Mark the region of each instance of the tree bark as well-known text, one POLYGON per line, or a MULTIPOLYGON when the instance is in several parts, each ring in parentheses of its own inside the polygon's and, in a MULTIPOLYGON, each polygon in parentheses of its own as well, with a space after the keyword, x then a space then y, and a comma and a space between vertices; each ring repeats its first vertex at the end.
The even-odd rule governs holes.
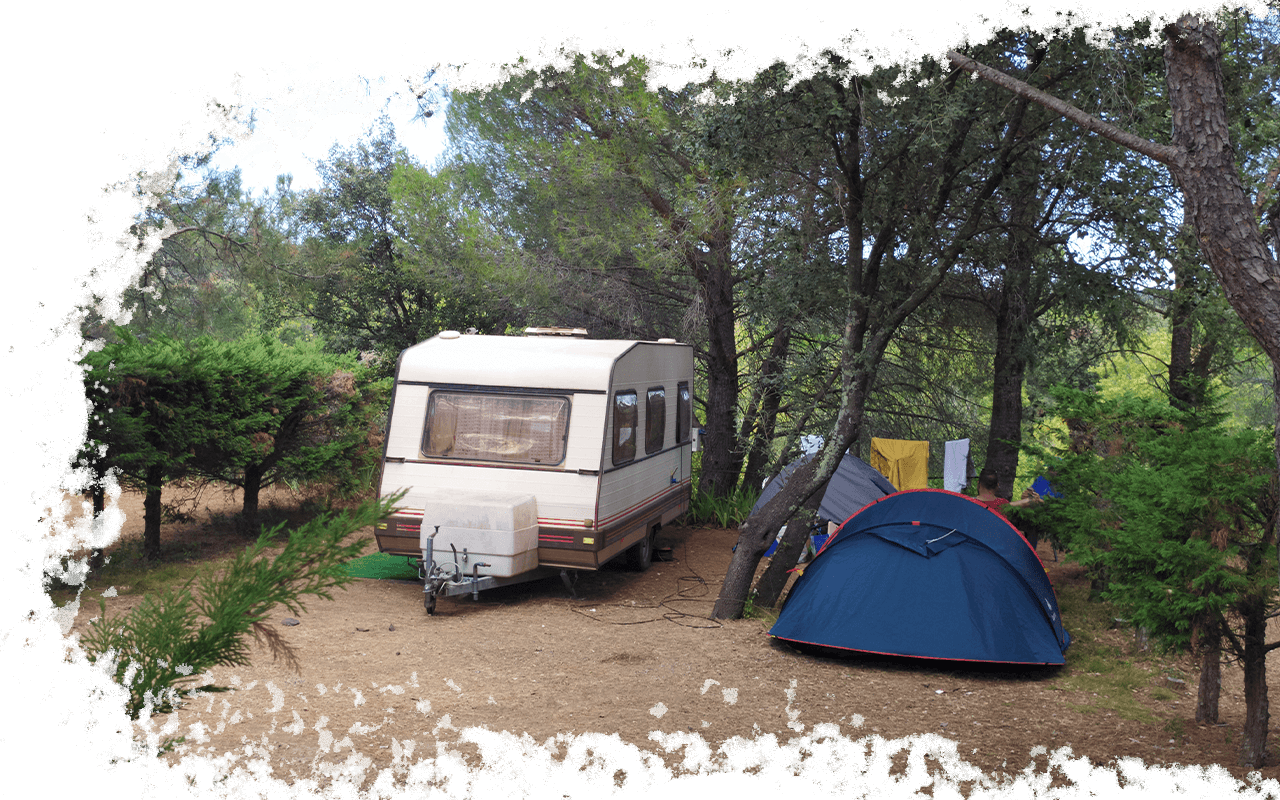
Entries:
POLYGON ((1202 399, 1202 393, 1194 380, 1192 350, 1194 331, 1193 311, 1194 303, 1191 298, 1194 285, 1191 275, 1193 267, 1186 252, 1188 243, 1182 240, 1194 234, 1187 213, 1184 208, 1184 225, 1171 260, 1174 269, 1175 287, 1170 310, 1169 324, 1171 339, 1171 350, 1168 373, 1169 393, 1174 405, 1185 410, 1198 407, 1202 399))
POLYGON ((757 607, 772 608, 776 606, 786 585, 790 571, 796 566, 810 539, 813 523, 817 518, 817 509, 822 497, 822 491, 814 493, 810 498, 787 523, 787 528, 767 567, 756 582, 755 589, 757 607))
POLYGON ((1010 247, 1004 270, 996 316, 996 350, 993 362, 992 408, 985 466, 995 471, 998 480, 997 495, 1011 500, 1022 440, 1023 392, 1033 311, 1032 292, 1037 243, 1035 239, 1034 224, 1039 212, 1037 171, 1033 166, 1017 175, 1010 192, 1011 207, 1008 236, 1010 247))
POLYGON ((1252 207, 1244 191, 1230 141, 1218 35, 1210 24, 1186 15, 1165 29, 1166 76, 1173 119, 1173 140, 1178 156, 1169 166, 1182 189, 1197 230, 1200 246, 1232 305, 1274 363, 1280 363, 1280 266, 1266 247, 1252 207))
MULTIPOLYGON (((94 521, 101 525, 101 517, 105 510, 105 491, 101 481, 103 477, 99 476, 93 487, 91 492, 94 521)), ((92 548, 88 568, 91 574, 99 572, 105 564, 105 554, 101 548, 92 548)))
POLYGON ((162 485, 165 471, 162 465, 153 465, 146 470, 146 486, 144 498, 144 519, 143 552, 144 558, 151 560, 159 559, 160 553, 161 501, 162 485))
MULTIPOLYGON (((698 490, 714 496, 725 496, 737 485, 741 464, 741 455, 737 448, 735 424, 739 390, 736 327, 733 296, 734 284, 732 269, 728 263, 715 263, 706 272, 706 278, 701 282, 706 308, 708 330, 706 432, 698 490)), ((728 255, 726 242, 724 256, 728 255)))
POLYGON ((1253 768, 1261 768, 1267 756, 1266 743, 1269 725, 1269 706, 1266 677, 1266 603, 1258 597, 1247 602, 1241 610, 1244 621, 1242 664, 1244 673, 1244 689, 1246 708, 1246 715, 1241 752, 1241 764, 1253 768))
POLYGON ((1200 645, 1200 666, 1195 719, 1198 723, 1209 724, 1217 724, 1219 720, 1219 702, 1221 690, 1221 635, 1215 630, 1211 633, 1207 633, 1202 637, 1200 645))
POLYGON ((776 333, 766 358, 761 366, 759 378, 759 386, 756 393, 758 400, 751 404, 755 412, 745 417, 739 441, 751 441, 742 480, 744 486, 753 487, 760 485, 771 457, 771 450, 782 393, 780 384, 790 343, 791 329, 789 324, 784 324, 776 333))
POLYGON ((244 495, 240 523, 244 534, 252 536, 257 529, 260 493, 266 469, 265 464, 257 463, 246 466, 244 474, 243 491, 244 495))

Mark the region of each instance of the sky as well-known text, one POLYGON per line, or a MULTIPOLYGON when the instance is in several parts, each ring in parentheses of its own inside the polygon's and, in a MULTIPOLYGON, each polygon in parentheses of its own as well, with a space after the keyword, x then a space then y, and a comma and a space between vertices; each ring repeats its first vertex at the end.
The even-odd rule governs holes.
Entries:
POLYGON ((226 155, 216 155, 210 167, 221 171, 239 167, 243 189, 258 197, 274 189, 279 175, 292 175, 294 191, 319 188, 320 180, 315 169, 316 162, 327 160, 333 145, 348 147, 365 137, 381 111, 385 111, 396 127, 396 138, 412 157, 424 166, 433 166, 447 144, 444 134, 444 105, 429 119, 413 119, 418 110, 415 102, 392 102, 387 94, 363 79, 358 79, 338 93, 319 93, 291 106, 283 106, 270 99, 254 101, 243 107, 247 117, 252 113, 253 139, 271 141, 259 146, 235 165, 226 155))

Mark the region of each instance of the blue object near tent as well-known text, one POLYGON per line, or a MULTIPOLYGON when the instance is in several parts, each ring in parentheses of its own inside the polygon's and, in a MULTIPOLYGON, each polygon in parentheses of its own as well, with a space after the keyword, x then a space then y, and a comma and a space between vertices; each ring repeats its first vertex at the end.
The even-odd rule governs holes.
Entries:
MULTIPOLYGON (((810 538, 810 542, 814 552, 822 548, 829 537, 829 534, 813 534, 810 538)), ((774 554, 779 542, 775 540, 764 554, 764 557, 770 557, 774 554)))
POLYGON ((1050 482, 1041 475, 1035 479, 1030 488, 1042 497, 1061 498, 1061 494, 1053 488, 1050 482))
POLYGON ((1056 597, 1040 559, 1019 532, 1004 517, 965 495, 932 489, 897 492, 865 506, 842 525, 799 576, 770 635, 786 641, 863 652, 940 659, 1023 664, 1062 664, 1071 638, 1062 626, 1056 597))

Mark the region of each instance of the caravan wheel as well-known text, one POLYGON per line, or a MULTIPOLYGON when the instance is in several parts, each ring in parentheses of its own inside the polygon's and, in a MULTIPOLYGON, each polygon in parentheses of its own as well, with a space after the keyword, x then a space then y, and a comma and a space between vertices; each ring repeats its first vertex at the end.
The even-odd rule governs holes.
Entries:
POLYGON ((628 563, 630 567, 636 571, 646 571, 652 563, 654 541, 658 529, 656 525, 638 542, 627 551, 628 563))

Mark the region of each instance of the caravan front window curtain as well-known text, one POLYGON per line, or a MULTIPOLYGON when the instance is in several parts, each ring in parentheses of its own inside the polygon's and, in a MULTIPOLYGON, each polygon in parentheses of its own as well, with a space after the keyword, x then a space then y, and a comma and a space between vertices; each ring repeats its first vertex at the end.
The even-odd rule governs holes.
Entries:
POLYGON ((559 464, 564 460, 570 405, 568 397, 516 395, 435 391, 429 397, 422 448, 423 457, 549 465, 559 464))

